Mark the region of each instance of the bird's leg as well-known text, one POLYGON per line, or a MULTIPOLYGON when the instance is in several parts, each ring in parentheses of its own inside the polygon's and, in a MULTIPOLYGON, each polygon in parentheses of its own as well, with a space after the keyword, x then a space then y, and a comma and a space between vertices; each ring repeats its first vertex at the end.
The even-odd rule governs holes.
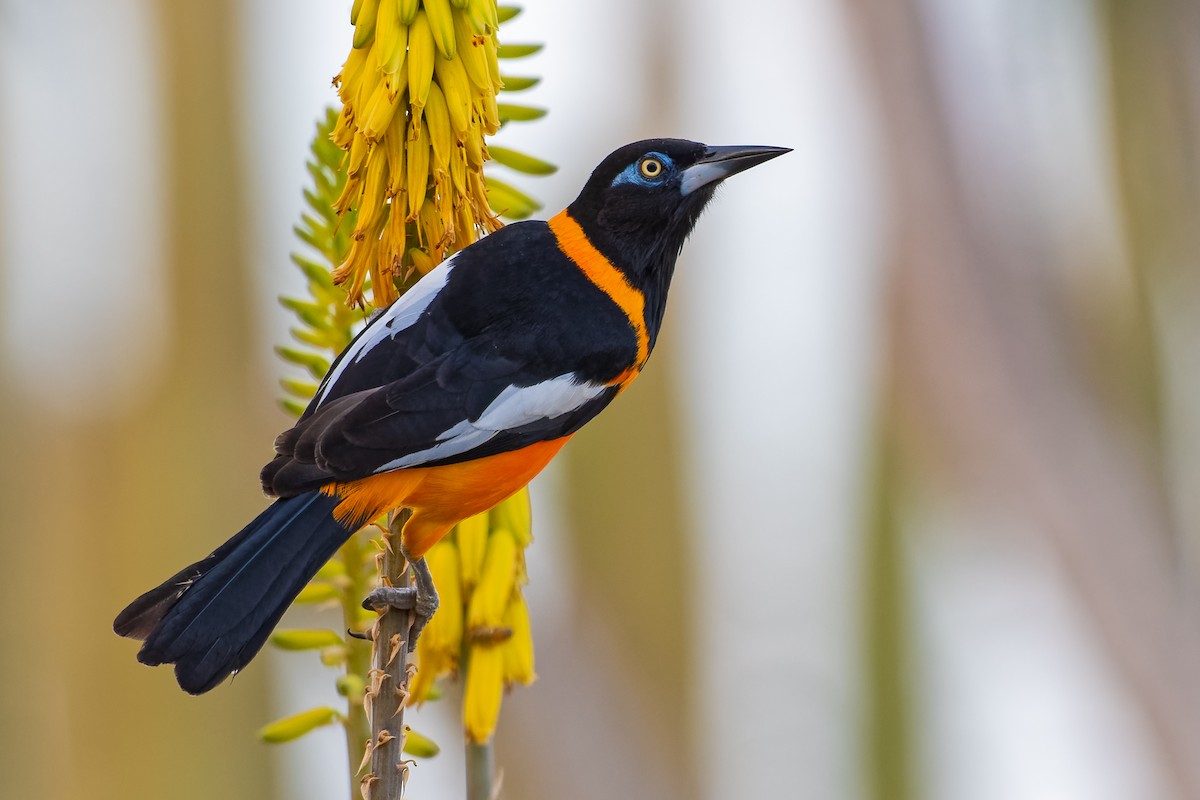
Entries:
POLYGON ((378 612, 391 608, 403 611, 414 611, 415 617, 409 636, 409 650, 412 650, 423 629, 439 606, 439 600, 432 576, 424 558, 411 558, 401 545, 401 553, 409 564, 415 582, 415 586, 399 587, 382 586, 373 590, 363 601, 363 607, 378 612))

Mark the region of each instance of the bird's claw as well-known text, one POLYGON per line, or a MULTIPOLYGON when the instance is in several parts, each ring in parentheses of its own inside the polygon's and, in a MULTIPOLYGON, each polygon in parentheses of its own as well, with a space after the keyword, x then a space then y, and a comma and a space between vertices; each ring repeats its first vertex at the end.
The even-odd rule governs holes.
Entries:
POLYGON ((414 616, 408 639, 408 650, 412 651, 422 631, 439 607, 439 599, 423 559, 417 559, 410 562, 416 579, 416 586, 402 587, 385 586, 374 589, 363 601, 363 608, 381 613, 389 609, 413 612, 414 616))
POLYGON ((417 589, 413 587, 397 587, 383 586, 375 589, 363 600, 362 605, 364 609, 380 612, 390 609, 405 611, 415 610, 417 603, 417 589))

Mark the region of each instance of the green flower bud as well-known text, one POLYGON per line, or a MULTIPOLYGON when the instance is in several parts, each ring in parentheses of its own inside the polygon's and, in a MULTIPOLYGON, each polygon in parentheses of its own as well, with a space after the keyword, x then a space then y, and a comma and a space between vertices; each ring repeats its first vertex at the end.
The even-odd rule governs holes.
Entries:
POLYGON ((328 707, 318 707, 287 717, 280 719, 265 726, 259 731, 259 736, 265 743, 281 743, 295 740, 317 728, 341 720, 341 715, 335 709, 328 707))

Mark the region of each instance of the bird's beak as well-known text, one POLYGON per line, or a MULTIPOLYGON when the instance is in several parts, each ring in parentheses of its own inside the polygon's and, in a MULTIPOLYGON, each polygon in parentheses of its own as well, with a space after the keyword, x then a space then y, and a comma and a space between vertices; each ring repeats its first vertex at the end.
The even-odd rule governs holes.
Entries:
POLYGON ((704 186, 722 181, 732 175, 758 165, 790 151, 791 148, 760 146, 722 146, 708 148, 700 160, 683 170, 680 191, 685 196, 704 186))

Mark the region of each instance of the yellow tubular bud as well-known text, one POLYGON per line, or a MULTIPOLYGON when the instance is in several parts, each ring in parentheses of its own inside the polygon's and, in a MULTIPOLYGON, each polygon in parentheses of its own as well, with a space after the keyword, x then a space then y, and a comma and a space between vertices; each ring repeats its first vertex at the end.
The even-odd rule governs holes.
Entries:
MULTIPOLYGON (((401 110, 407 105, 406 101, 398 99, 403 95, 407 85, 407 70, 399 69, 393 74, 383 73, 383 83, 387 88, 389 95, 389 99, 401 103, 401 110)), ((401 118, 405 115, 400 114, 401 118)))
POLYGON ((451 4, 454 8, 459 10, 466 9, 468 4, 468 0, 450 0, 451 4))
POLYGON ((455 249, 460 249, 475 241, 477 234, 475 220, 467 203, 462 202, 455 209, 455 249))
POLYGON ((459 44, 458 55, 473 86, 479 91, 491 93, 493 88, 487 65, 487 57, 483 47, 482 37, 473 32, 467 13, 456 9, 453 13, 456 38, 459 44))
POLYGON ((475 32, 481 34, 494 32, 498 24, 495 0, 468 0, 467 7, 467 12, 475 32))
POLYGON ((499 646, 504 656, 503 674, 505 683, 510 685, 516 683, 528 685, 536 679, 534 668, 534 649, 528 608, 520 592, 516 590, 511 597, 504 619, 504 626, 512 631, 512 637, 499 646))
POLYGON ((500 109, 493 96, 489 94, 482 94, 475 97, 472 102, 473 118, 478 120, 479 127, 486 136, 494 135, 502 121, 500 114, 500 109))
POLYGON ((492 214, 488 201, 488 187, 485 181, 481 170, 472 170, 467 173, 470 186, 470 200, 474 207, 475 216, 487 232, 491 232, 501 228, 502 224, 497 217, 492 214))
POLYGON ((363 0, 354 0, 352 4, 350 19, 352 25, 356 24, 359 13, 363 4, 363 0))
POLYGON ((381 74, 372 67, 368 66, 363 72, 358 82, 357 92, 354 98, 353 109, 355 125, 361 130, 371 99, 374 95, 376 88, 381 82, 381 74))
POLYGON ((359 82, 368 63, 368 54, 367 50, 352 49, 335 81, 338 86, 338 94, 343 103, 349 106, 357 95, 359 82))
POLYGON ((449 0, 424 0, 423 6, 428 18, 433 37, 439 51, 446 58, 451 59, 455 58, 457 51, 453 20, 449 0))
POLYGON ((436 265, 430 256, 424 251, 418 248, 411 248, 408 252, 408 257, 414 268, 422 275, 428 274, 436 265))
POLYGON ((360 130, 364 138, 371 144, 378 142, 388 128, 398 107, 400 94, 390 91, 386 81, 379 81, 369 103, 365 114, 359 120, 360 130))
POLYGON ((518 571, 516 540, 507 529, 493 529, 488 538, 487 548, 479 581, 471 595, 467 618, 467 629, 501 627, 506 606, 514 587, 518 571))
POLYGON ((407 28, 400 23, 396 6, 397 0, 379 0, 378 20, 376 30, 376 40, 373 50, 375 54, 375 65, 386 73, 394 75, 403 60, 407 41, 407 28))
POLYGON ((463 719, 465 731, 469 740, 475 743, 485 743, 494 732, 499 713, 503 688, 503 653, 499 647, 487 644, 471 645, 463 702, 463 719))
POLYGON ((489 31, 486 17, 479 14, 474 11, 469 3, 465 13, 468 23, 470 31, 476 36, 487 35, 489 31))
POLYGON ((482 138, 483 136, 482 131, 476 126, 472 126, 463 140, 461 141, 464 146, 467 163, 472 171, 477 171, 482 169, 485 158, 482 138))
POLYGON ((353 208, 357 208, 360 202, 362 191, 362 184, 361 173, 355 177, 351 178, 348 177, 342 192, 338 199, 333 203, 334 210, 340 215, 344 214, 346 210, 353 208))
POLYGON ((348 107, 344 106, 338 117, 334 127, 330 135, 330 139, 340 148, 344 150, 350 146, 355 130, 348 107))
MULTIPOLYGON (((429 179, 428 173, 430 153, 429 133, 425 128, 421 127, 414 133, 410 131, 407 158, 407 175, 406 182, 408 221, 415 221, 420 208, 424 200, 429 179)), ((418 117, 414 114, 409 127, 419 126, 418 117)))
POLYGON ((393 262, 394 268, 398 269, 403 255, 406 251, 407 243, 407 224, 402 203, 398 199, 393 199, 387 224, 387 234, 388 246, 393 262))
POLYGON ((460 562, 457 548, 453 542, 444 539, 432 547, 426 555, 426 562, 429 567, 440 601, 438 612, 430 620, 423 632, 420 641, 428 639, 428 647, 442 653, 452 664, 456 663, 462 646, 463 625, 460 562))
POLYGON ((466 155, 463 147, 456 147, 452 153, 450 161, 450 174, 452 182, 452 190, 455 195, 466 195, 468 187, 466 175, 467 169, 466 155))
POLYGON ((448 174, 450 157, 456 148, 456 143, 452 132, 445 99, 437 82, 431 85, 423 115, 429 134, 432 152, 432 170, 435 175, 439 173, 448 174))
POLYGON ((405 25, 411 25, 420 7, 420 0, 398 0, 397 6, 400 22, 405 25))
POLYGON ((469 131, 472 89, 461 59, 445 59, 439 54, 435 60, 435 69, 438 82, 444 94, 451 124, 460 141, 469 131))
POLYGON ((349 279, 353 277, 353 267, 359 257, 358 252, 364 246, 364 241, 360 240, 352 239, 350 248, 342 262, 331 272, 335 285, 342 285, 349 279))
POLYGON ((434 71, 436 49, 427 15, 422 11, 417 13, 409 29, 407 65, 408 87, 414 118, 418 117, 425 104, 434 71))
MULTIPOLYGON (((394 114, 387 133, 383 139, 383 147, 388 163, 389 182, 387 192, 388 197, 396 198, 404 187, 406 177, 404 153, 405 131, 405 114, 394 114)), ((395 214, 403 221, 404 213, 395 214)), ((403 252, 402 248, 397 252, 403 252)))
POLYGON ((487 545, 489 526, 489 514, 483 513, 461 521, 456 527, 455 535, 459 551, 464 594, 469 594, 474 588, 478 581, 482 571, 487 545))
POLYGON ((352 235, 356 239, 364 237, 368 231, 374 228, 384 208, 387 182, 387 160, 383 152, 377 150, 372 153, 365 170, 363 185, 363 192, 355 227, 352 235))
POLYGON ((503 82, 500 74, 497 50, 498 46, 495 35, 493 34, 484 38, 483 45, 489 72, 493 87, 493 93, 498 92, 503 85, 503 82))
POLYGON ((441 218, 436 209, 434 202, 427 197, 418 213, 418 236, 423 238, 424 247, 436 264, 440 262, 440 254, 443 250, 446 231, 443 227, 441 218))
POLYGON ((355 49, 364 48, 372 39, 374 35, 377 21, 377 16, 380 0, 364 0, 355 19, 355 31, 352 44, 355 49))
POLYGON ((369 271, 373 286, 373 301, 376 306, 383 307, 396 298, 396 292, 390 279, 385 281, 378 272, 380 239, 385 220, 381 214, 367 234, 363 242, 366 246, 359 253, 359 260, 354 267, 355 275, 348 292, 348 300, 361 305, 366 305, 362 295, 366 276, 369 271))
POLYGON ((454 243, 456 238, 454 216, 454 206, 450 191, 450 180, 448 174, 443 170, 435 171, 434 180, 435 206, 440 216, 442 232, 443 251, 440 255, 440 259, 445 257, 445 249, 451 247, 454 243))
POLYGON ((384 206, 386 212, 379 245, 376 251, 376 270, 373 274, 378 276, 372 288, 373 301, 376 306, 381 308, 398 297, 395 287, 394 277, 400 270, 400 260, 398 255, 403 250, 396 248, 392 238, 392 227, 386 223, 391 218, 391 204, 384 206))
POLYGON ((512 533, 519 547, 523 549, 529 546, 532 542, 532 517, 530 495, 527 485, 493 508, 489 513, 489 521, 492 528, 506 528, 512 533))

